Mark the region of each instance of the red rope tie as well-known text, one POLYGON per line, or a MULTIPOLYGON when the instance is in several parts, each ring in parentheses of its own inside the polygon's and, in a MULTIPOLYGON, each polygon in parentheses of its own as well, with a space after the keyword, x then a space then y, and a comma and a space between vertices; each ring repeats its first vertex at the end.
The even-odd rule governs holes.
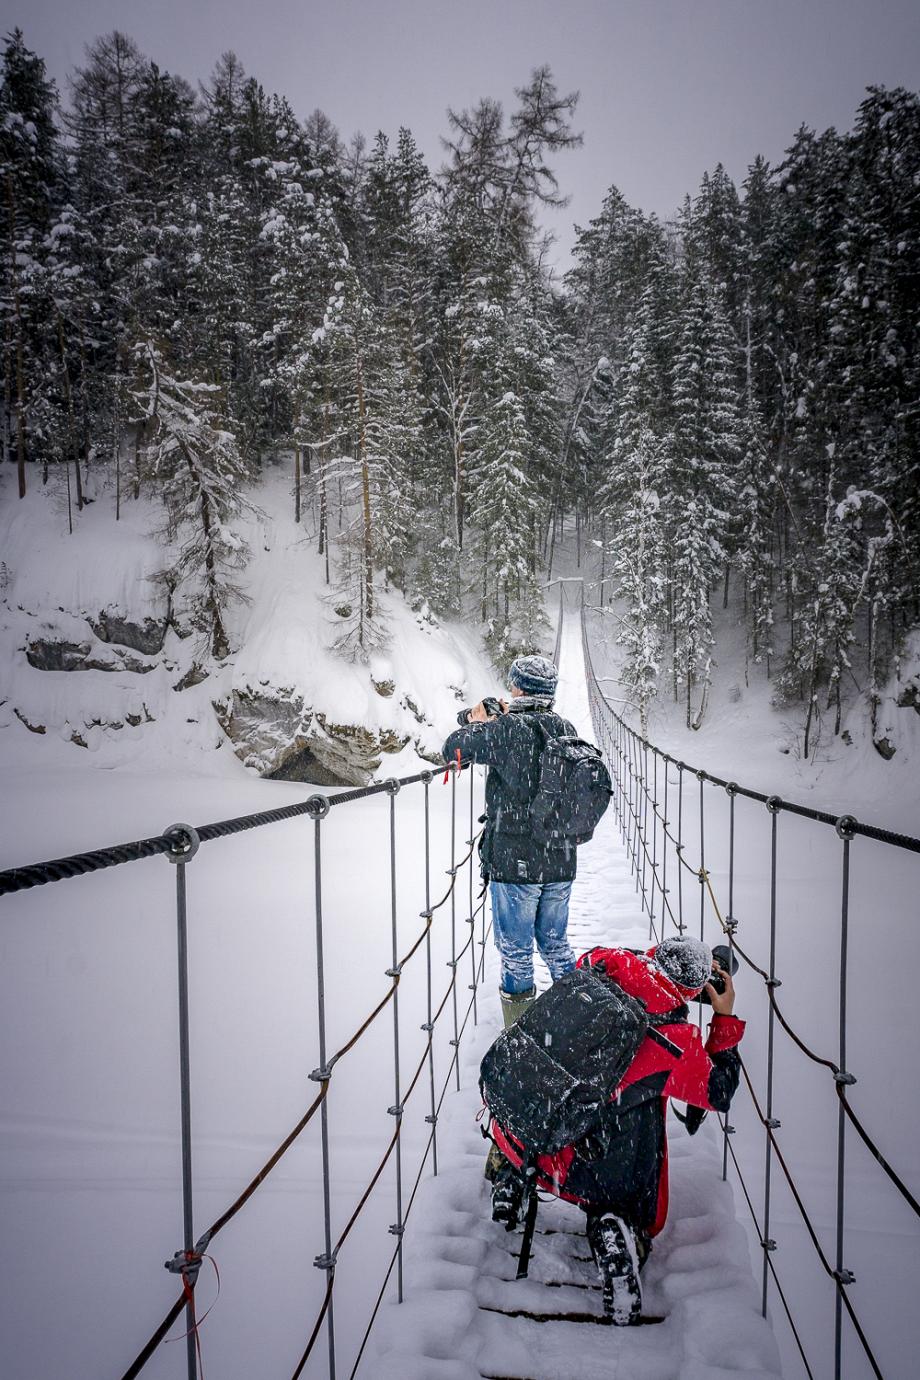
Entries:
POLYGON ((219 1269, 213 1257, 208 1254, 193 1250, 180 1252, 174 1258, 184 1266, 178 1272, 181 1276, 183 1291, 192 1320, 192 1327, 179 1336, 163 1339, 167 1342, 182 1341, 194 1334, 200 1378, 204 1377, 202 1353, 200 1337, 200 1328, 219 1298, 221 1286, 219 1269), (200 1319, 196 1318, 195 1296, 195 1287, 202 1260, 209 1260, 214 1269, 217 1283, 217 1294, 200 1319))
MULTIPOLYGON (((462 768, 462 758, 461 749, 458 747, 455 752, 457 771, 459 772, 462 768)), ((451 772, 451 764, 448 762, 443 779, 442 784, 446 784, 449 780, 451 772)))

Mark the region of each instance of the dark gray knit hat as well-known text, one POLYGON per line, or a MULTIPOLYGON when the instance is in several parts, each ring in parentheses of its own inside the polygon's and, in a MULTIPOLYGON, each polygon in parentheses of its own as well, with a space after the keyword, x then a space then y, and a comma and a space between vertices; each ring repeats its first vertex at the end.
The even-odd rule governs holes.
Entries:
POLYGON ((534 654, 516 658, 510 667, 509 678, 510 685, 517 688, 525 695, 553 698, 555 694, 558 675, 556 666, 548 658, 534 654))
POLYGON ((699 991, 710 977, 712 969, 712 949, 701 940, 691 937, 672 936, 659 943, 653 954, 654 961, 670 980, 682 988, 699 991))

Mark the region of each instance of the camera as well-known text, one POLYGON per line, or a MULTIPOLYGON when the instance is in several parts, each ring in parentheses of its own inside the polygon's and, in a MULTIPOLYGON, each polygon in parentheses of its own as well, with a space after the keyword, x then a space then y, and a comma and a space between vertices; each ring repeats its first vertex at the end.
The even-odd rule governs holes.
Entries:
MULTIPOLYGON (((712 950, 712 956, 717 968, 711 972, 707 980, 718 994, 723 994, 725 990, 725 974, 730 970, 733 976, 738 970, 738 961, 727 945, 715 945, 712 950)), ((704 1004, 712 1004, 709 994, 704 987, 699 1000, 704 1004)))
MULTIPOLYGON (((503 713, 502 706, 496 698, 491 696, 485 696, 482 702, 483 706, 488 714, 492 716, 497 716, 503 713)), ((460 726, 467 726, 470 722, 470 718, 472 711, 469 707, 458 712, 457 717, 457 721, 460 726)))

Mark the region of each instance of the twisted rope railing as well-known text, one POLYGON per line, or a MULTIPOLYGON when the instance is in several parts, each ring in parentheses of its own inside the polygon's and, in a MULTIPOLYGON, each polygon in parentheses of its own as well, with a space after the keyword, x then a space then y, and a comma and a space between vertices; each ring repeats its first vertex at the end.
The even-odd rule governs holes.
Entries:
POLYGON ((662 902, 661 920, 669 919, 679 934, 686 930, 681 879, 685 871, 695 876, 700 886, 700 937, 707 900, 732 952, 763 980, 768 998, 767 1106, 761 1104, 746 1066, 742 1063, 745 1085, 765 1134, 764 1207, 760 1221, 735 1151, 729 1139, 736 1129, 723 1120, 723 1178, 730 1154, 763 1250, 762 1311, 766 1317, 769 1279, 773 1280, 808 1377, 814 1375, 798 1328, 772 1259, 777 1243, 770 1237, 771 1173, 774 1157, 779 1165, 821 1267, 835 1285, 834 1374, 843 1375, 841 1321, 845 1309, 874 1376, 881 1377, 879 1364, 846 1290, 855 1278, 844 1263, 845 1179, 845 1125, 850 1124, 911 1211, 920 1217, 920 1204, 880 1150, 850 1105, 846 1090, 857 1081, 846 1065, 846 1026, 850 845, 860 835, 912 853, 920 853, 920 839, 766 795, 696 768, 659 749, 628 724, 606 698, 595 673, 582 603, 582 637, 590 706, 595 732, 608 760, 615 786, 614 804, 642 905, 649 917, 650 934, 656 933, 655 889, 662 902), (777 819, 783 812, 833 827, 842 842, 839 1028, 839 1056, 837 1062, 811 1048, 780 1008, 775 991, 782 984, 776 972, 777 819), (833 1079, 838 1102, 836 1241, 836 1264, 829 1262, 775 1133, 780 1124, 773 1113, 774 1020, 806 1058, 827 1069, 833 1079), (733 915, 735 856, 735 801, 738 796, 763 803, 771 815, 770 956, 768 969, 758 964, 737 941, 738 922, 733 915), (723 914, 705 860, 705 816, 703 791, 706 785, 723 788, 729 797, 728 912, 723 914), (683 825, 685 774, 699 783, 699 863, 697 867, 686 858, 683 825), (668 844, 678 865, 678 900, 676 914, 668 899, 666 880, 668 844), (668 792, 671 766, 677 770, 677 833, 670 826, 668 792), (659 762, 663 768, 664 790, 663 810, 659 808, 659 762))
POLYGON ((451 785, 449 885, 437 901, 431 900, 430 786, 436 773, 429 770, 328 796, 316 794, 297 804, 201 826, 176 825, 157 836, 0 872, 0 895, 81 876, 152 856, 165 856, 176 865, 176 893, 184 1246, 166 1266, 182 1280, 183 1289, 126 1370, 121 1380, 138 1376, 185 1311, 188 1380, 199 1380, 200 1346, 194 1296, 201 1264, 214 1238, 240 1212, 316 1116, 320 1113, 325 1249, 313 1263, 327 1275, 321 1306, 293 1375, 299 1378, 326 1323, 328 1338, 328 1376, 335 1380, 337 1361, 334 1309, 336 1265, 341 1251, 391 1160, 396 1164, 396 1221, 389 1229, 397 1241, 351 1374, 356 1372, 393 1272, 397 1268, 397 1298, 402 1301, 402 1255, 404 1227, 429 1160, 437 1175, 437 1123, 451 1080, 460 1085, 459 1049, 471 1014, 475 1024, 478 987, 482 977, 487 937, 485 893, 474 907, 474 861, 480 833, 475 832, 474 778, 469 771, 469 834, 466 852, 457 857, 457 782, 468 763, 452 762, 443 777, 451 785), (186 878, 186 868, 204 842, 306 815, 314 820, 314 881, 316 929, 317 1011, 320 1063, 310 1076, 320 1087, 304 1114, 224 1212, 196 1239, 193 1222, 186 878), (380 794, 389 795, 390 906, 392 954, 388 988, 350 1036, 328 1059, 326 1051, 322 853, 322 823, 333 808, 380 794), (327 1095, 335 1068, 360 1041, 388 1006, 393 1010, 394 1103, 388 1109, 396 1123, 382 1155, 338 1238, 332 1242, 328 1110, 327 1095), (425 925, 401 957, 397 945, 397 900, 396 797, 403 786, 424 785, 425 906, 421 913, 425 925), (399 987, 404 968, 425 946, 426 1034, 420 1058, 404 1091, 400 1082, 399 987), (429 1092, 428 1137, 406 1210, 402 1202, 402 1135, 405 1107, 420 1085, 427 1067, 429 1092), (449 904, 451 978, 436 1008, 433 1002, 431 939, 435 915, 449 904), (453 1034, 447 1078, 438 1096, 434 1065, 434 1031, 452 999, 453 1034), (465 868, 469 873, 469 936, 460 948, 457 943, 457 883, 465 868), (457 973, 468 951, 471 956, 472 998, 460 1024, 457 1000, 457 973), (476 940, 476 924, 482 919, 481 939, 476 940))

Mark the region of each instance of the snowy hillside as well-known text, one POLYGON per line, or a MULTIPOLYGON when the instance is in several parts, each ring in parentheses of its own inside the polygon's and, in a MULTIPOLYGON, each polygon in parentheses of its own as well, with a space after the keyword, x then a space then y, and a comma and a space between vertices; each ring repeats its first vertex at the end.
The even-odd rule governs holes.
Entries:
POLYGON ((264 480, 250 496, 257 512, 239 525, 253 555, 239 578, 242 597, 230 611, 231 655, 218 664, 163 580, 172 552, 163 532, 166 516, 156 500, 124 501, 120 522, 113 521, 113 494, 104 488, 79 516, 72 537, 53 483, 18 500, 12 473, 0 474, 0 753, 7 769, 88 763, 106 769, 127 766, 160 774, 175 768, 197 775, 237 775, 244 770, 328 784, 363 784, 373 776, 417 770, 423 759, 434 760, 459 707, 499 688, 470 629, 441 625, 423 606, 412 612, 397 592, 379 594, 392 630, 389 645, 363 665, 333 652, 339 619, 326 594, 322 561, 304 527, 294 526, 287 473, 270 465, 264 480))

